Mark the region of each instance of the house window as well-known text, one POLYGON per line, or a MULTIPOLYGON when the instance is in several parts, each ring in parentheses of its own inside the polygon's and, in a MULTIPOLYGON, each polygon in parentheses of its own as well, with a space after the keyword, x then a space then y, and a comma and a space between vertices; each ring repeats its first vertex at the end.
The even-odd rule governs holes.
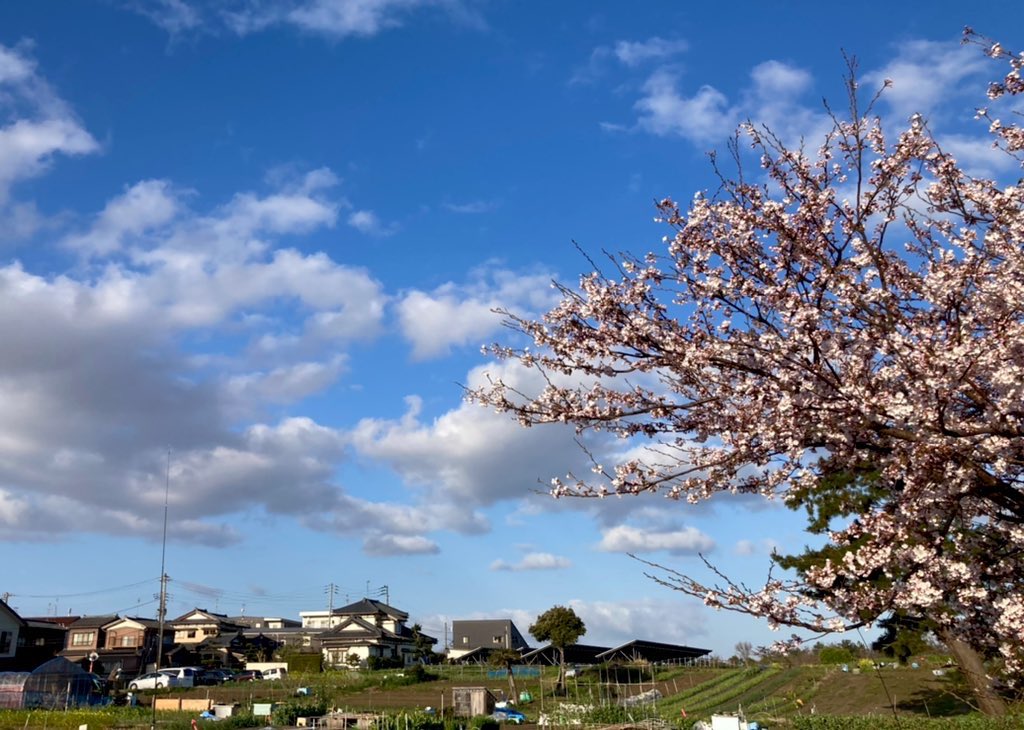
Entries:
POLYGON ((497 644, 501 644, 503 641, 503 636, 498 635, 500 636, 493 636, 492 639, 492 643, 497 644))
POLYGON ((94 644, 96 636, 95 632, 77 632, 72 635, 72 646, 90 646, 94 644))
POLYGON ((196 630, 190 630, 188 631, 187 632, 187 638, 191 639, 196 638, 197 634, 196 630))
POLYGON ((0 654, 8 653, 11 648, 12 633, 8 631, 2 631, 0 634, 0 654))
POLYGON ((468 645, 469 640, 468 637, 469 636, 464 636, 462 637, 461 637, 463 646, 464 645, 468 645))
POLYGON ((36 638, 34 642, 35 646, 45 646, 45 638, 43 637, 38 637, 40 638, 36 638))
POLYGON ((129 634, 121 637, 120 638, 119 646, 124 647, 133 647, 137 646, 137 636, 133 634, 129 634))

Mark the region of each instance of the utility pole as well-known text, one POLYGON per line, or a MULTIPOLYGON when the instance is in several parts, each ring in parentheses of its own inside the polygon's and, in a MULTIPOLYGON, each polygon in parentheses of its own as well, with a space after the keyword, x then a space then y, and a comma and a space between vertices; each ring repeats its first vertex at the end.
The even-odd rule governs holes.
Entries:
POLYGON ((334 598, 338 591, 338 587, 332 582, 324 589, 328 596, 328 628, 332 628, 333 624, 334 598))

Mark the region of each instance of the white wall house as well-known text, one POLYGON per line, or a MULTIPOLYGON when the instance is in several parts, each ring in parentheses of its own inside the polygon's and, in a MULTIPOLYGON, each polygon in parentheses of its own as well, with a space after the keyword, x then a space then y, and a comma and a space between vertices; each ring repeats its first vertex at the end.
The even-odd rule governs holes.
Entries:
MULTIPOLYGON (((305 628, 328 628, 319 636, 325 663, 337 667, 358 666, 366 667, 374 658, 400 662, 404 667, 416 662, 417 636, 405 623, 408 619, 408 614, 381 602, 371 599, 365 599, 337 609, 332 612, 322 611, 299 612, 305 628), (348 660, 355 658, 354 664, 348 660)), ((420 634, 420 643, 432 646, 437 639, 420 634)))

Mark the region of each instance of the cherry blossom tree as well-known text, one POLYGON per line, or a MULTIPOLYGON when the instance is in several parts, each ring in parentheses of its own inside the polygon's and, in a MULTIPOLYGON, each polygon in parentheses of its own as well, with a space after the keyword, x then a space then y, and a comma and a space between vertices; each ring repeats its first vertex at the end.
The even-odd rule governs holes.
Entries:
MULTIPOLYGON (((749 177, 739 163, 745 153, 736 145, 737 174, 723 175, 716 194, 698 193, 685 208, 668 199, 658 203, 659 220, 671 229, 661 253, 611 256, 614 274, 592 271, 574 288, 560 286, 561 302, 537 322, 505 312, 509 325, 532 340, 531 348, 493 347, 492 353, 542 373, 546 385, 540 393, 523 393, 498 380, 469 396, 518 418, 524 426, 560 422, 649 444, 645 454, 605 468, 595 457, 592 475, 553 479, 554 496, 599 497, 657 492, 692 504, 723 492, 753 493, 797 507, 817 499, 829 499, 826 551, 807 570, 772 575, 756 590, 719 575, 708 584, 669 570, 660 580, 713 606, 764 617, 771 623, 822 632, 860 627, 894 611, 928 618, 964 668, 984 712, 1002 713, 977 651, 997 653, 1011 675, 1024 668, 1024 182, 1008 185, 968 174, 917 115, 894 137, 874 111, 874 102, 861 109, 854 74, 850 74, 850 116, 832 115, 834 126, 815 153, 786 145, 769 130, 748 123, 739 132, 760 159, 761 172, 749 177)), ((1001 97, 1024 93, 1024 58, 968 32, 967 38, 1010 66, 1005 78, 988 88, 995 109, 977 112, 997 148, 1021 164, 1024 129, 995 113, 1001 97)))

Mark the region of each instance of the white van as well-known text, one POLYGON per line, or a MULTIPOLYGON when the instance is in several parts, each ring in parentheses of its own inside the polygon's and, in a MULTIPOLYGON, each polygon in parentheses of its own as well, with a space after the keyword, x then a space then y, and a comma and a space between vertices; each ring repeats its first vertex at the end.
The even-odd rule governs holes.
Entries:
POLYGON ((177 680, 175 686, 184 687, 192 687, 196 685, 196 681, 202 670, 197 667, 177 667, 173 668, 166 668, 159 671, 162 673, 177 680))
POLYGON ((287 669, 283 667, 272 667, 274 668, 262 669, 263 680, 279 680, 284 679, 287 675, 287 669))

